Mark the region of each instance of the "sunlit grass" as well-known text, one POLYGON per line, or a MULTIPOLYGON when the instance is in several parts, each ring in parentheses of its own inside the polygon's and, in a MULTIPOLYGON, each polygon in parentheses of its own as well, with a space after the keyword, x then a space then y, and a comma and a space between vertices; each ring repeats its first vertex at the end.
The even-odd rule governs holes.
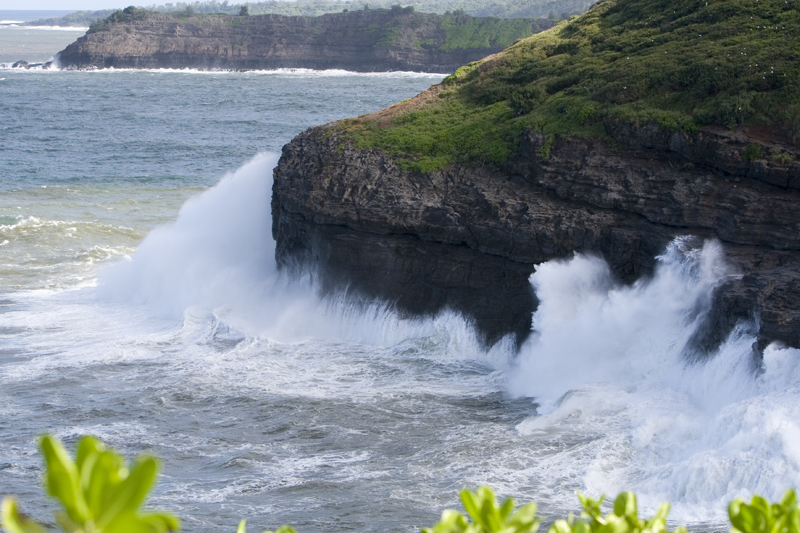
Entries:
POLYGON ((548 31, 520 41, 503 52, 467 66, 444 80, 440 96, 387 124, 376 124, 368 118, 347 126, 359 147, 377 147, 397 157, 407 169, 429 170, 468 160, 502 164, 516 151, 521 131, 530 129, 547 134, 607 138, 605 123, 620 120, 639 124, 654 123, 667 130, 693 131, 709 124, 731 129, 747 125, 763 125, 789 142, 800 141, 800 1, 787 0, 605 0, 585 14, 562 23, 548 31))

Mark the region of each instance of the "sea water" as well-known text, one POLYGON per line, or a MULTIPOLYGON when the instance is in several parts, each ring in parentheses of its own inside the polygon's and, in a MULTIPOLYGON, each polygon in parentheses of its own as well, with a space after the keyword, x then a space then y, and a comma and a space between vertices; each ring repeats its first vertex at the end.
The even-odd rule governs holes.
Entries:
POLYGON ((732 274, 721 245, 681 237, 662 253, 654 276, 627 287, 617 284, 600 258, 582 255, 538 265, 530 280, 542 303, 531 322, 535 332, 518 351, 509 338, 488 349, 478 343, 468 320, 453 313, 412 320, 397 317, 389 303, 356 306, 342 298, 319 299, 311 280, 285 280, 276 269, 270 223, 271 173, 283 145, 307 126, 371 112, 422 91, 442 75, 288 71, 249 73, 134 71, 72 72, 0 69, 0 493, 18 495, 24 511, 43 521, 52 520, 53 504, 42 496, 36 437, 50 431, 71 445, 88 433, 130 457, 147 452, 162 458, 163 469, 150 504, 179 514, 187 531, 233 531, 240 518, 259 531, 288 523, 302 531, 414 531, 434 523, 443 508, 456 505, 460 488, 491 484, 501 496, 536 502, 547 520, 577 509, 577 489, 595 496, 636 490, 644 513, 670 499, 673 520, 698 531, 724 530, 727 501, 756 491, 773 499, 800 480, 799 351, 771 346, 757 368, 751 353, 753 324, 742 324, 717 352, 706 358, 689 357, 684 345, 699 323, 713 287, 732 274))

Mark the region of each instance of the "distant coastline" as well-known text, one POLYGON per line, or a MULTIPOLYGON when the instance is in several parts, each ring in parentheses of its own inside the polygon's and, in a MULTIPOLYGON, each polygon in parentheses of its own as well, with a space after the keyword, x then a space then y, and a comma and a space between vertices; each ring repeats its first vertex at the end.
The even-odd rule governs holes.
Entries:
POLYGON ((0 10, 0 25, 4 22, 13 21, 20 24, 27 22, 37 21, 36 20, 52 18, 63 17, 75 12, 75 10, 0 10))
POLYGON ((414 12, 413 8, 395 7, 391 9, 364 10, 309 17, 274 15, 249 16, 160 14, 134 8, 128 8, 92 25, 87 34, 65 48, 57 57, 61 68, 91 70, 104 68, 230 70, 240 71, 297 68, 320 70, 338 69, 359 72, 406 71, 440 73, 452 73, 460 66, 500 51, 515 41, 553 26, 555 22, 550 19, 477 17, 461 14, 440 15, 414 12))

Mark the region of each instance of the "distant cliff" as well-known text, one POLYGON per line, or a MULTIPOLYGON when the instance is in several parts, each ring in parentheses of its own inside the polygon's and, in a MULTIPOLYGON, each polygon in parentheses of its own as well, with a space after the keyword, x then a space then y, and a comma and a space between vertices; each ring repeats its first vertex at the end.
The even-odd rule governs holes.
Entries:
POLYGON ((88 33, 59 53, 58 60, 62 68, 181 68, 239 70, 253 70, 283 68, 339 69, 364 72, 387 71, 453 72, 459 66, 499 51, 519 39, 550 27, 554 23, 545 19, 517 19, 475 18, 468 15, 438 15, 415 13, 409 7, 330 14, 318 17, 195 15, 179 17, 166 14, 149 14, 141 20, 109 20, 93 25, 88 33))

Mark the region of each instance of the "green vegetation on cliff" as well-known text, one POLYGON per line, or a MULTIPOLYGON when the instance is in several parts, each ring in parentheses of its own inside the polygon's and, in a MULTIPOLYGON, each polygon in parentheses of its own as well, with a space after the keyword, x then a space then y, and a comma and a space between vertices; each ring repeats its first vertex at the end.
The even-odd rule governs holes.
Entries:
MULTIPOLYGON (((166 5, 155 5, 145 6, 148 11, 162 13, 180 13, 241 15, 246 8, 248 15, 278 14, 288 16, 319 16, 324 14, 373 9, 386 9, 395 6, 414 9, 418 12, 436 14, 466 14, 478 17, 522 18, 520 17, 539 18, 548 17, 555 20, 585 11, 594 0, 511 0, 488 2, 484 0, 422 0, 398 3, 397 0, 271 0, 258 2, 230 3, 226 0, 219 2, 215 0, 202 1, 170 3, 166 5)), ((62 17, 36 20, 26 24, 37 26, 59 26, 88 27, 91 23, 109 17, 115 10, 102 10, 100 11, 81 11, 62 17)))
POLYGON ((440 22, 440 27, 446 31, 446 43, 440 48, 444 51, 449 51, 457 49, 488 48, 498 46, 507 47, 519 39, 530 36, 531 32, 531 19, 522 18, 509 20, 493 18, 474 18, 468 15, 444 15, 440 22))
POLYGON ((119 22, 128 22, 146 20, 153 13, 148 10, 143 8, 137 8, 133 6, 130 6, 124 9, 112 12, 107 18, 95 21, 90 26, 89 31, 92 32, 102 31, 110 28, 112 24, 119 22))
POLYGON ((641 125, 654 122, 664 129, 689 132, 708 125, 764 131, 787 142, 800 141, 800 0, 603 0, 586 13, 519 42, 499 54, 465 66, 427 93, 381 113, 340 123, 362 148, 377 147, 397 157, 406 168, 427 171, 457 162, 476 161, 501 164, 516 150, 521 133, 528 128, 551 137, 556 134, 608 139, 606 125, 620 120, 641 125))
POLYGON ((33 26, 49 26, 72 27, 82 28, 83 27, 89 27, 91 23, 105 18, 112 14, 115 10, 100 10, 96 11, 78 11, 62 17, 40 19, 26 23, 26 25, 33 26))

